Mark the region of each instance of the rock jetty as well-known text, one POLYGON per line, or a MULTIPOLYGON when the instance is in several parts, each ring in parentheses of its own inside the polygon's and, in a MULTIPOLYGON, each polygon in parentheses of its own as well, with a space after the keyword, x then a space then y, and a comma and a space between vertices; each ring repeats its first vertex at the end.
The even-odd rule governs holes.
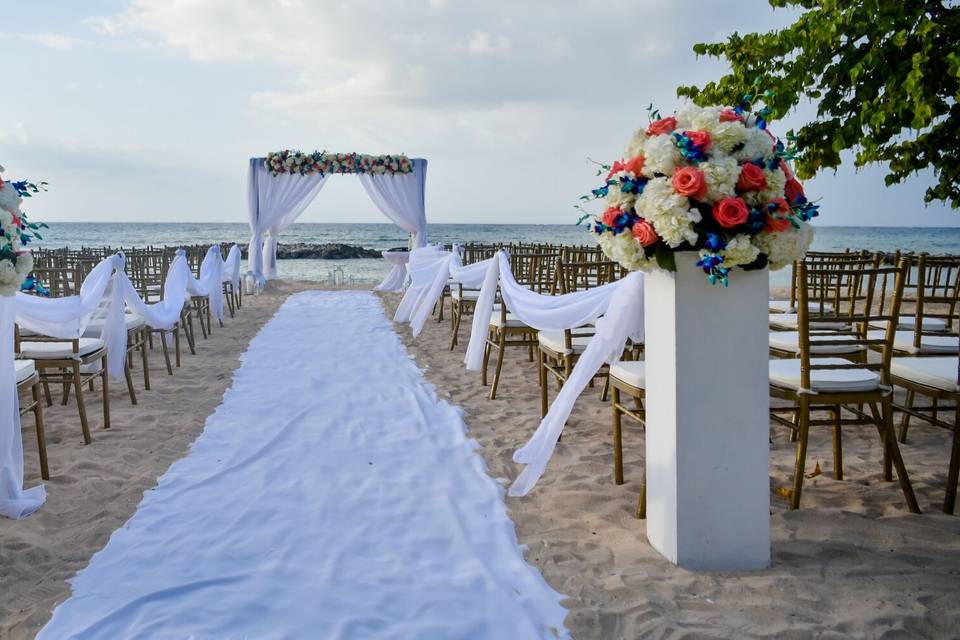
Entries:
MULTIPOLYGON (((278 244, 277 259, 333 259, 381 258, 381 251, 346 244, 334 243, 321 244, 309 243, 295 243, 291 244, 278 244)), ((241 245, 242 255, 247 258, 247 245, 241 245)))

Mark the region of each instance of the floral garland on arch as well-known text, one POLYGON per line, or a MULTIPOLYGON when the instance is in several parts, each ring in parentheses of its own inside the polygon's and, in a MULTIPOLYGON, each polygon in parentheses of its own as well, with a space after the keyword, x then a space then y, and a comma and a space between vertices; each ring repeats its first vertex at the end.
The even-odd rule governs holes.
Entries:
POLYGON ((378 156, 352 153, 329 153, 325 151, 308 153, 292 150, 284 150, 269 153, 265 160, 265 166, 275 175, 282 173, 295 173, 303 175, 318 173, 322 175, 363 173, 382 174, 407 174, 413 171, 413 162, 404 155, 382 155, 378 156))
MULTIPOLYGON (((7 296, 15 295, 33 268, 32 254, 25 248, 32 239, 43 239, 37 231, 48 226, 44 224, 29 222, 26 215, 21 209, 22 200, 46 189, 47 183, 42 182, 38 184, 27 181, 5 181, 0 175, 0 229, 3 233, 0 237, 0 295, 7 296)), ((0 174, 4 168, 0 166, 0 174)))
POLYGON ((650 107, 650 124, 633 135, 622 159, 600 169, 607 172, 605 184, 581 200, 606 199, 607 209, 589 225, 606 255, 629 270, 675 270, 675 251, 699 251, 698 263, 712 284, 727 285, 731 268, 777 270, 803 257, 812 242, 813 228, 808 222, 818 214, 819 205, 809 202, 786 161, 796 156, 767 130, 767 107, 751 114, 751 96, 736 107, 688 107, 674 116, 662 117, 650 107))

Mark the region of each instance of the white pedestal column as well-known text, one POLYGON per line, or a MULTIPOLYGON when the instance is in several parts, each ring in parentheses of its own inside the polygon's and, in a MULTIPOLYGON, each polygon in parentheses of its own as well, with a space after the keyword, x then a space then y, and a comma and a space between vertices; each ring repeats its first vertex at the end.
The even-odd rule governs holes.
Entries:
POLYGON ((758 570, 770 563, 768 368, 768 270, 747 272, 737 269, 731 272, 729 287, 711 285, 696 264, 696 253, 677 253, 677 273, 656 272, 646 275, 645 304, 647 525, 647 536, 652 546, 673 563, 692 570, 758 570))

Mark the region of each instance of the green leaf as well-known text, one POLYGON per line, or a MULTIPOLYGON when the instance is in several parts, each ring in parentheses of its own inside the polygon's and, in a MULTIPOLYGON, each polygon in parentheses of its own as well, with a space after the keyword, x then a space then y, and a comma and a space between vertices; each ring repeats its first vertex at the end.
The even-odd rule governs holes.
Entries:
POLYGON ((664 270, 671 272, 676 272, 676 264, 673 250, 660 241, 655 248, 655 258, 659 267, 664 270))

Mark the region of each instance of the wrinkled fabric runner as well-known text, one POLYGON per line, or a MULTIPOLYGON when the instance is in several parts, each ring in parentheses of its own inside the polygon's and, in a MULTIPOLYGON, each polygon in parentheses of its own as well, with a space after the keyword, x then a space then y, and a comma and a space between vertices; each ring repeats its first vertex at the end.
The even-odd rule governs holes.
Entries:
POLYGON ((233 383, 188 455, 173 465, 154 490, 148 491, 135 514, 73 581, 73 595, 57 608, 40 639, 157 637, 196 638, 566 638, 561 598, 523 558, 498 486, 487 474, 456 408, 438 400, 398 338, 373 293, 306 292, 291 297, 251 343, 233 383))

